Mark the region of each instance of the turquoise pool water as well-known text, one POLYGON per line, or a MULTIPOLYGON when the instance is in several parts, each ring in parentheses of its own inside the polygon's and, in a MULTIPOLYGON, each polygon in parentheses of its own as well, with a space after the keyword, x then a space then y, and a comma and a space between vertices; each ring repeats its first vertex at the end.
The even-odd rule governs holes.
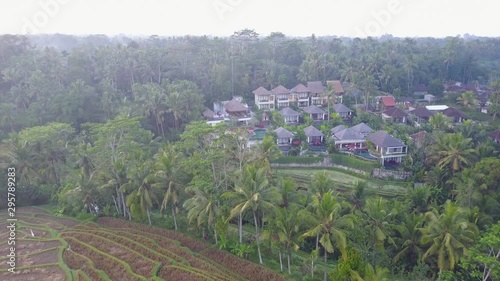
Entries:
POLYGON ((250 136, 249 139, 252 140, 261 140, 265 137, 266 133, 266 130, 264 129, 255 129, 254 131, 254 135, 250 136))
POLYGON ((372 160, 377 159, 377 158, 372 156, 369 152, 364 151, 360 151, 355 154, 358 155, 364 158, 372 160))

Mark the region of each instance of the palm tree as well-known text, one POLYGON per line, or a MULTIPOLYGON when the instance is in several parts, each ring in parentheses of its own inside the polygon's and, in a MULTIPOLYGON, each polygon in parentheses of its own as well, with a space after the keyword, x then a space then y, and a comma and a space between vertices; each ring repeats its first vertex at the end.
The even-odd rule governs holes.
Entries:
POLYGON ((137 188, 137 192, 133 191, 127 198, 128 204, 130 208, 131 208, 137 198, 139 201, 139 206, 142 212, 146 212, 148 220, 149 225, 151 225, 150 210, 153 206, 154 201, 156 201, 156 195, 154 192, 155 181, 155 177, 150 165, 151 164, 147 162, 142 164, 131 172, 129 176, 129 181, 120 188, 122 192, 136 188, 137 188))
POLYGON ((175 91, 168 94, 167 99, 167 103, 168 107, 167 111, 171 113, 174 118, 174 124, 175 128, 179 129, 179 122, 182 116, 182 112, 183 110, 181 106, 181 97, 179 92, 175 91))
POLYGON ((325 171, 324 171, 313 174, 311 183, 309 187, 309 190, 311 194, 312 194, 321 200, 323 198, 324 194, 332 190, 334 183, 330 178, 328 173, 325 171))
POLYGON ((467 108, 472 108, 478 104, 478 101, 474 93, 470 91, 469 91, 462 93, 457 99, 457 103, 467 108))
MULTIPOLYGON (((319 199, 321 201, 325 193, 332 190, 333 184, 334 184, 332 180, 330 178, 326 171, 322 171, 314 174, 312 176, 311 185, 310 183, 308 192, 313 196, 319 199)), ((320 248, 319 247, 319 244, 320 234, 318 233, 316 237, 316 249, 320 248)))
POLYGON ((161 212, 165 211, 170 205, 174 221, 174 226, 175 230, 178 230, 177 219, 176 215, 179 210, 180 198, 179 196, 181 185, 178 179, 179 178, 180 154, 176 151, 174 146, 170 145, 167 145, 155 156, 157 160, 156 167, 156 175, 160 180, 160 184, 164 186, 166 189, 163 201, 161 207, 161 212))
POLYGON ((323 96, 327 99, 328 113, 328 120, 330 120, 330 111, 332 100, 335 96, 335 90, 332 81, 327 81, 327 87, 325 91, 323 92, 323 96))
POLYGON ((476 156, 477 152, 471 145, 472 139, 468 138, 464 139, 462 134, 458 133, 453 134, 448 134, 442 135, 438 138, 436 144, 431 148, 431 152, 429 159, 432 163, 436 163, 439 168, 449 168, 454 173, 459 171, 466 167, 471 165, 476 156))
POLYGON ((453 176, 452 181, 456 187, 453 194, 457 204, 458 205, 463 207, 472 208, 475 206, 479 206, 478 204, 482 197, 481 189, 485 188, 477 183, 481 181, 480 180, 481 176, 477 175, 474 170, 470 169, 465 169, 454 177, 453 176))
POLYGON ((215 226, 216 219, 220 215, 219 200, 220 195, 213 187, 208 185, 205 185, 201 187, 196 187, 190 186, 185 190, 193 193, 193 196, 184 202, 183 207, 188 211, 187 216, 190 223, 196 221, 197 228, 198 227, 205 223, 209 231, 212 227, 214 232, 214 237, 216 244, 218 243, 217 230, 215 226))
POLYGON ((429 123, 433 126, 433 128, 438 130, 442 130, 448 127, 449 125, 449 121, 446 116, 445 116, 441 113, 439 113, 433 116, 429 119, 429 123))
POLYGON ((394 244, 394 240, 391 236, 391 231, 394 226, 392 220, 395 214, 395 210, 388 210, 388 201, 380 197, 381 198, 371 198, 366 201, 365 209, 364 207, 363 212, 363 217, 365 222, 365 226, 368 232, 371 237, 373 244, 373 265, 375 265, 375 255, 377 249, 384 249, 384 244, 387 242, 394 244))
POLYGON ((22 141, 14 134, 6 143, 6 148, 0 156, 0 159, 5 160, 1 165, 0 163, 0 169, 7 169, 7 163, 16 167, 17 172, 19 175, 19 182, 29 185, 33 183, 38 175, 35 167, 33 149, 26 141, 22 141))
POLYGON ((488 109, 488 111, 492 113, 493 115, 493 120, 494 122, 497 116, 500 112, 500 79, 495 79, 490 85, 491 90, 492 88, 492 93, 490 97, 491 104, 490 105, 488 109))
POLYGON ((131 216, 130 212, 127 208, 125 200, 124 192, 122 186, 128 182, 127 175, 127 167, 123 159, 118 159, 120 160, 113 161, 111 167, 106 170, 110 173, 106 176, 109 178, 108 182, 99 187, 101 189, 114 188, 116 193, 116 199, 113 195, 112 197, 116 207, 118 214, 122 214, 122 210, 125 218, 128 216, 129 220, 131 220, 131 216))
POLYGON ((364 206, 366 201, 366 197, 369 195, 366 189, 368 184, 364 181, 358 181, 354 190, 351 195, 350 194, 349 200, 352 205, 354 210, 362 210, 364 206))
POLYGON ((281 196, 281 201, 282 203, 280 207, 287 208, 292 207, 290 206, 296 205, 296 201, 298 195, 297 192, 297 186, 296 182, 292 179, 279 176, 277 180, 277 187, 278 191, 281 196))
POLYGON ((280 196, 275 187, 271 186, 267 177, 267 171, 266 167, 262 167, 255 164, 247 164, 244 168, 242 175, 235 185, 234 190, 225 192, 221 197, 233 200, 235 205, 231 211, 229 219, 231 219, 238 215, 240 216, 239 224, 240 232, 240 242, 242 239, 242 215, 247 209, 251 210, 253 215, 256 235, 257 248, 259 259, 259 263, 263 264, 261 254, 260 245, 259 228, 257 216, 259 212, 272 209, 275 203, 279 203, 280 196))
POLYGON ((143 211, 145 210, 147 214, 149 226, 151 223, 150 210, 153 206, 153 201, 156 201, 156 196, 153 189, 154 187, 153 182, 154 184, 154 175, 150 167, 145 163, 140 169, 140 184, 137 193, 140 199, 140 206, 143 211))
MULTIPOLYGON (((274 235, 276 235, 279 242, 283 247, 287 256, 288 273, 291 274, 291 251, 292 249, 296 251, 299 249, 299 245, 297 243, 297 236, 303 219, 300 212, 300 208, 295 205, 289 208, 281 208, 279 207, 275 208, 272 216, 268 216, 265 220, 268 224, 273 226, 270 230, 272 229, 274 235)), ((270 237, 271 235, 270 231, 267 231, 265 236, 270 237)))
POLYGON ((467 220, 467 212, 456 205, 448 199, 443 206, 441 212, 437 208, 430 211, 425 214, 426 224, 421 230, 422 231, 421 244, 430 246, 421 258, 424 260, 431 256, 437 256, 437 265, 440 271, 447 270, 453 270, 461 257, 466 254, 469 248, 475 241, 478 235, 478 229, 476 225, 467 220))
POLYGON ((10 127, 12 133, 14 133, 15 132, 14 127, 15 122, 16 108, 15 104, 11 103, 0 103, 0 112, 2 112, 2 114, 0 117, 0 127, 10 127))
POLYGON ((320 236, 319 242, 322 246, 324 250, 324 280, 327 281, 327 255, 334 252, 334 247, 338 248, 344 258, 347 244, 346 239, 346 230, 354 227, 353 219, 351 214, 343 215, 341 205, 332 191, 327 191, 321 198, 317 197, 313 197, 313 212, 303 211, 305 216, 312 226, 309 230, 304 233, 300 238, 320 236))
POLYGON ((408 261, 412 267, 413 266, 416 265, 417 261, 421 259, 423 252, 420 244, 421 234, 420 230, 424 222, 424 216, 418 213, 416 214, 406 214, 403 222, 395 227, 395 229, 398 234, 398 236, 394 238, 395 241, 398 246, 398 253, 394 256, 393 261, 396 262, 401 259, 408 261))

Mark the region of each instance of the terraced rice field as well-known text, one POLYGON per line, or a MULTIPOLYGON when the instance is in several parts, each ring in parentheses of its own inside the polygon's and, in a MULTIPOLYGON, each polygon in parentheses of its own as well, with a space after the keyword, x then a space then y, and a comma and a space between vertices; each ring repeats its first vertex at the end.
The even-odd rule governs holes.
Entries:
POLYGON ((366 181, 369 190, 378 195, 386 197, 404 196, 405 190, 404 183, 391 182, 378 180, 366 180, 352 175, 329 169, 315 168, 275 168, 276 174, 280 174, 295 180, 299 186, 306 186, 311 182, 313 174, 320 172, 326 172, 332 181, 336 183, 336 189, 342 192, 353 189, 358 181, 366 181))
MULTIPOLYGON (((285 279, 280 275, 263 267, 215 249, 202 241, 187 237, 180 233, 163 229, 111 218, 101 218, 95 223, 80 223, 76 221, 54 217, 37 208, 25 208, 18 211, 17 215, 19 228, 17 233, 18 247, 18 266, 15 273, 8 272, 4 262, 0 268, 0 280, 93 280, 118 280, 122 281, 135 280, 211 280, 215 281, 272 280, 280 281, 285 279)), ((0 255, 6 257, 7 245, 2 245, 0 255)), ((4 231, 0 233, 5 242, 8 232, 4 231)), ((6 221, 5 215, 0 218, 6 221)))

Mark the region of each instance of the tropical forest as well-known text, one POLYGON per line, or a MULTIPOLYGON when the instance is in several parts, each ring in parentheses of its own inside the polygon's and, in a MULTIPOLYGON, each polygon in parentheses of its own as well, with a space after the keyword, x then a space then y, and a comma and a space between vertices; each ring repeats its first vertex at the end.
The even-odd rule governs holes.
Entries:
POLYGON ((319 280, 410 281, 443 280, 500 280, 500 38, 465 36, 439 38, 401 38, 389 36, 360 38, 314 36, 294 37, 278 32, 263 35, 252 29, 242 29, 227 37, 202 36, 48 35, 0 35, 0 179, 1 185, 0 280, 319 280))

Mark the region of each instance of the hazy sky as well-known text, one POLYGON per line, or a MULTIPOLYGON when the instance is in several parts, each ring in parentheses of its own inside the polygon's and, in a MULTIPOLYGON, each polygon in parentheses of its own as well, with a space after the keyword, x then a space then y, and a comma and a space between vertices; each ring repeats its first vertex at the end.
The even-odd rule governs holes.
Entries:
POLYGON ((229 36, 235 31, 245 28, 253 29, 261 35, 267 35, 274 31, 279 31, 291 36, 329 35, 362 37, 389 34, 396 36, 432 36, 436 37, 453 36, 466 33, 484 36, 500 36, 500 0, 478 0, 474 1, 456 0, 282 0, 97 0, 0 0, 0 34, 51 33, 78 34, 181 35, 210 35, 229 36))

